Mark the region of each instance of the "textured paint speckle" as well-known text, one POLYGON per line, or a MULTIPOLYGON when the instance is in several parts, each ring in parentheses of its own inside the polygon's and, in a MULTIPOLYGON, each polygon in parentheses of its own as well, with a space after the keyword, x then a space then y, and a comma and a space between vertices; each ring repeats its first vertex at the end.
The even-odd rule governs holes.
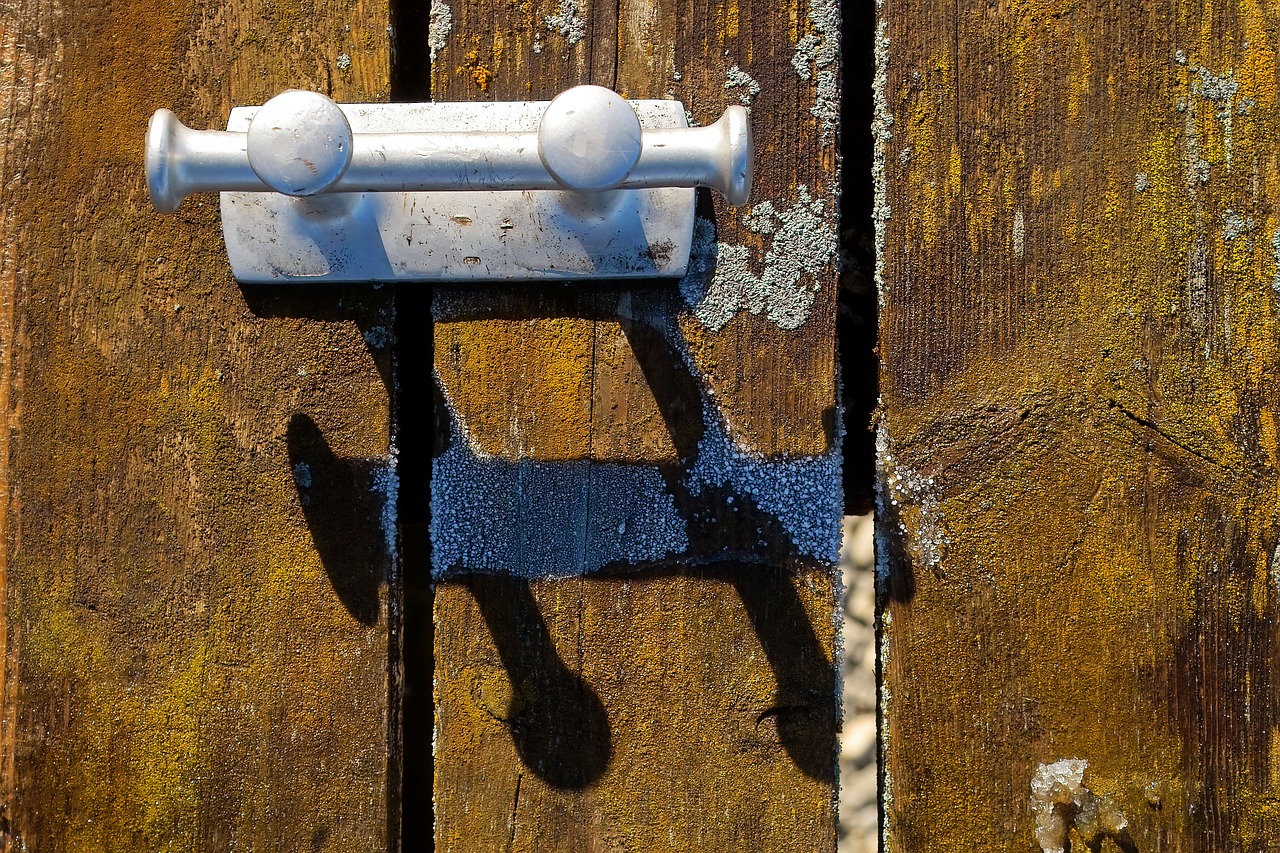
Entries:
POLYGON ((615 562, 647 563, 678 555, 689 547, 685 521, 679 514, 667 484, 656 466, 593 462, 589 460, 544 461, 526 460, 510 461, 480 453, 455 426, 449 447, 433 464, 431 525, 433 569, 438 578, 456 571, 489 571, 529 577, 564 577, 594 571, 615 562))
POLYGON ((758 508, 777 521, 799 553, 830 565, 837 563, 841 531, 831 520, 840 518, 842 496, 839 488, 841 465, 838 441, 831 451, 820 455, 766 460, 743 450, 736 445, 720 418, 705 405, 705 429, 694 467, 689 476, 692 495, 700 495, 705 489, 726 487, 735 493, 751 498, 758 508))
POLYGON ((398 518, 399 474, 397 465, 398 449, 393 442, 385 459, 377 462, 373 468, 371 487, 373 492, 381 496, 381 505, 378 509, 379 526, 383 534, 383 540, 388 554, 396 554, 398 546, 398 518))
MULTIPOLYGON (((839 441, 821 455, 764 458, 737 445, 709 390, 702 385, 702 435, 692 460, 679 468, 649 464, 603 462, 586 459, 544 460, 526 459, 508 460, 486 453, 470 436, 452 403, 447 403, 455 417, 448 448, 434 461, 432 500, 433 567, 439 579, 460 571, 488 571, 531 577, 566 577, 624 563, 636 565, 678 559, 690 549, 689 523, 681 508, 695 498, 704 517, 714 503, 703 497, 709 490, 726 493, 719 512, 729 515, 750 511, 763 513, 785 538, 791 551, 832 566, 838 558, 841 510, 839 441)), ((675 323, 666 323, 663 330, 690 372, 698 371, 675 323)), ((756 544, 762 549, 774 544, 763 539, 756 544)))

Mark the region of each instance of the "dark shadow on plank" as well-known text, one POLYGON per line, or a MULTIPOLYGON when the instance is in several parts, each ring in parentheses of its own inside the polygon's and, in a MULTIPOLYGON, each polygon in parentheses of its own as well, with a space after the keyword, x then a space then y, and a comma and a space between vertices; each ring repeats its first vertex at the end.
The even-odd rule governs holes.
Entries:
POLYGON ((561 789, 582 789, 599 778, 607 767, 612 754, 612 739, 606 710, 596 692, 561 661, 527 580, 497 575, 471 575, 455 579, 473 594, 513 687, 511 706, 505 720, 520 758, 529 769, 548 784, 561 789))
POLYGON ((376 486, 376 469, 385 466, 384 462, 365 459, 343 459, 335 456, 315 422, 306 414, 297 413, 290 420, 287 433, 289 463, 307 523, 324 568, 336 594, 350 614, 363 625, 375 625, 379 617, 379 587, 387 582, 388 558, 381 522, 386 497, 376 486))
POLYGON ((393 394, 391 371, 395 336, 392 326, 394 297, 390 284, 349 284, 326 283, 322 284, 239 284, 240 291, 250 311, 259 318, 292 318, 333 323, 353 323, 360 333, 389 396, 393 394))

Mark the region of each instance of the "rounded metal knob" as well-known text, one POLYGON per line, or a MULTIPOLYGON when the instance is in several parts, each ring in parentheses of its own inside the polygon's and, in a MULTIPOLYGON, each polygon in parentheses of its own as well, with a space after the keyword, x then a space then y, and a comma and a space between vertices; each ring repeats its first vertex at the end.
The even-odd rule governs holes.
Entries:
POLYGON ((542 163, 553 178, 566 189, 595 193, 620 186, 638 162, 643 148, 640 122, 635 112, 621 96, 606 88, 586 84, 563 92, 548 105, 541 119, 538 131, 538 150, 542 163))
POLYGON ((337 183, 352 162, 353 134, 346 116, 335 102, 319 93, 296 90, 289 90, 267 101, 254 116, 247 131, 246 144, 249 163, 255 174, 272 190, 292 196, 310 196, 323 192, 337 183))
POLYGON ((622 96, 600 86, 583 86, 568 90, 544 108, 536 131, 406 131, 354 133, 342 108, 320 93, 289 91, 270 100, 255 112, 246 132, 191 130, 166 109, 152 117, 146 140, 146 165, 150 194, 156 210, 172 213, 186 195, 196 192, 275 192, 297 197, 327 193, 569 190, 590 195, 615 188, 708 187, 718 190, 735 207, 748 201, 753 175, 753 144, 746 110, 736 104, 727 108, 720 120, 706 127, 642 128, 636 112, 622 96))
POLYGON ((145 145, 146 153, 146 172, 149 195, 156 210, 161 212, 170 213, 177 210, 186 194, 175 176, 179 163, 174 154, 175 140, 186 128, 171 110, 161 109, 155 112, 149 122, 145 145))

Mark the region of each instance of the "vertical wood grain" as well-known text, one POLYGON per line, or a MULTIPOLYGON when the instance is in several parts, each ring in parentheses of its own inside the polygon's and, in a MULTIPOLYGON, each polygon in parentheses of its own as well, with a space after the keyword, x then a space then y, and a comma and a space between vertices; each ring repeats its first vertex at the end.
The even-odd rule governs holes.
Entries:
POLYGON ((835 270, 835 113, 813 113, 838 96, 838 12, 834 4, 728 2, 437 2, 432 29, 434 97, 445 100, 550 98, 571 85, 596 82, 632 97, 682 99, 694 122, 709 123, 730 103, 749 104, 758 149, 753 205, 736 212, 703 197, 694 273, 684 282, 438 290, 434 301, 436 372, 445 416, 433 482, 433 543, 436 555, 436 848, 442 850, 833 850, 835 843, 835 554, 840 520, 834 336, 835 270), (462 546, 450 521, 465 507, 482 506, 493 524, 471 523, 462 546))
POLYGON ((319 89, 344 102, 387 97, 387 9, 380 0, 316 3, 193 0, 178 3, 12 0, 0 7, 0 418, 4 675, 0 724, 0 837, 6 850, 374 850, 396 845, 396 780, 387 768, 395 734, 395 686, 390 680, 395 476, 390 457, 387 335, 394 313, 387 290, 239 288, 228 273, 213 196, 194 196, 172 217, 151 212, 143 177, 141 143, 151 111, 170 106, 193 128, 222 128, 232 105, 259 103, 286 87, 319 89))
POLYGON ((1277 476, 1277 276, 1277 10, 1249 2, 1112 4, 1002 3, 974 7, 885 0, 880 13, 877 127, 881 238, 880 558, 882 571, 886 821, 889 849, 1225 851, 1270 849, 1280 842, 1277 814, 1277 476))

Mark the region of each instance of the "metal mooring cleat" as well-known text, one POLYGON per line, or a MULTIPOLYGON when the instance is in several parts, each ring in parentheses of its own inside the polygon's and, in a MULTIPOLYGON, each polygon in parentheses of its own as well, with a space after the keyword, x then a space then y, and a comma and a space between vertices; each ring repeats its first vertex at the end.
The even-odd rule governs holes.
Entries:
POLYGON ((714 188, 733 206, 746 203, 752 182, 753 148, 747 112, 734 104, 712 126, 689 128, 683 105, 675 101, 629 101, 601 86, 578 86, 549 102, 379 104, 341 105, 318 93, 288 90, 260 107, 234 108, 226 132, 187 129, 169 109, 156 111, 147 133, 146 158, 149 191, 156 210, 171 213, 193 192, 220 191, 224 238, 234 275, 243 282, 457 281, 677 277, 686 272, 692 237, 696 186, 714 188))

